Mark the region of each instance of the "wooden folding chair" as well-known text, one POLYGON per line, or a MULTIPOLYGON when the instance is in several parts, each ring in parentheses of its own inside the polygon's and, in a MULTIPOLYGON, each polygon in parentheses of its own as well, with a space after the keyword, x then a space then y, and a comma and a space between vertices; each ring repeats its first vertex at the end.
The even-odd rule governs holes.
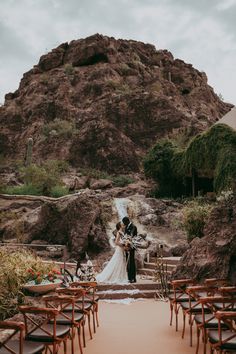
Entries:
POLYGON ((9 330, 10 330, 10 334, 6 336, 6 338, 1 341, 0 342, 0 354, 41 354, 45 348, 44 344, 35 342, 28 341, 24 339, 25 326, 23 322, 9 321, 0 321, 0 329, 9 330), (12 339, 18 332, 19 334, 19 339, 12 339))
POLYGON ((215 351, 220 354, 227 353, 235 352, 236 350, 236 330, 234 324, 236 320, 236 312, 231 311, 229 312, 219 311, 217 312, 216 312, 215 316, 218 321, 218 326, 217 330, 210 330, 208 333, 208 337, 210 345, 210 353, 213 354, 215 351), (228 325, 230 329, 228 330, 222 330, 222 323, 228 325))
MULTIPOLYGON (((71 288, 58 288, 57 287, 56 292, 61 295, 65 295, 74 296, 75 298, 74 311, 77 313, 81 313, 86 316, 84 317, 83 330, 83 344, 86 348, 85 333, 84 329, 85 325, 85 320, 87 317, 88 323, 88 328, 90 336, 90 339, 92 339, 91 320, 90 314, 92 306, 91 303, 84 302, 84 298, 85 292, 82 288, 75 288, 69 287, 71 288)), ((72 310, 72 306, 67 306, 65 310, 66 313, 66 311, 70 311, 72 310)))
POLYGON ((172 325, 173 317, 173 311, 175 314, 175 328, 177 332, 178 330, 178 316, 181 302, 188 302, 189 300, 189 296, 185 291, 188 285, 194 284, 194 280, 190 279, 181 279, 179 280, 172 280, 171 283, 172 287, 172 291, 169 296, 169 301, 171 314, 170 319, 170 325, 172 325))
POLYGON ((66 350, 67 340, 70 335, 70 326, 66 325, 61 326, 57 326, 56 319, 59 313, 59 311, 55 309, 45 308, 41 307, 25 306, 19 306, 19 311, 24 315, 25 330, 26 332, 25 337, 27 340, 40 342, 45 344, 52 354, 57 354, 60 344, 63 343, 64 347, 64 353, 66 354, 66 350), (41 318, 37 320, 35 316, 41 316, 41 318))
MULTIPOLYGON (((228 297, 212 296, 214 297, 203 297, 199 299, 199 301, 202 307, 202 313, 200 314, 195 315, 194 318, 197 328, 197 341, 196 354, 198 353, 199 347, 200 333, 202 332, 203 341, 204 345, 204 354, 206 353, 207 335, 207 330, 212 329, 217 329, 218 327, 218 321, 215 317, 215 314, 217 311, 215 304, 221 304, 221 308, 229 309, 233 308, 235 303, 236 303, 236 298, 235 300, 227 298, 228 297), (212 312, 210 313, 206 313, 206 308, 207 308, 212 312), (230 303, 228 302, 231 301, 230 303)), ((226 330, 229 328, 227 324, 223 323, 220 325, 222 326, 221 330, 226 330)))
POLYGON ((97 286, 97 282, 93 281, 89 281, 87 282, 74 282, 69 285, 72 287, 81 287, 85 290, 85 294, 84 301, 88 303, 91 303, 92 307, 93 324, 94 334, 96 331, 96 323, 98 328, 99 324, 98 317, 98 307, 99 297, 100 296, 96 295, 97 286), (95 324, 95 320, 96 318, 96 322, 95 324))

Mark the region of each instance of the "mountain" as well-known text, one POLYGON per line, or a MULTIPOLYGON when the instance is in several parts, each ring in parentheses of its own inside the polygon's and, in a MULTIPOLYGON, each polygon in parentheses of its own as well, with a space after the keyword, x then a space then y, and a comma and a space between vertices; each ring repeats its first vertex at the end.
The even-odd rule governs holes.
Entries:
POLYGON ((175 59, 168 50, 158 50, 152 45, 132 40, 122 40, 96 34, 89 37, 62 44, 40 58, 39 63, 24 75, 17 90, 13 93, 6 94, 5 103, 0 109, 0 137, 1 155, 11 159, 24 159, 27 139, 33 137, 33 161, 37 162, 47 159, 57 159, 66 160, 76 167, 90 167, 114 173, 135 172, 140 170, 142 158, 148 150, 158 139, 184 132, 192 136, 204 130, 213 124, 229 111, 232 105, 222 102, 207 83, 207 77, 204 72, 200 72, 180 59, 175 59))

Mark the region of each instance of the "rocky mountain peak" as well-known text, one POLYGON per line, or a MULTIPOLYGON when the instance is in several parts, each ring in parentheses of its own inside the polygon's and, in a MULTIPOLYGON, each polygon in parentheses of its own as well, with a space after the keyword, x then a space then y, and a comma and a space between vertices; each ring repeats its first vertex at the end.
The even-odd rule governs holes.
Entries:
POLYGON ((38 64, 24 74, 18 89, 13 93, 8 93, 5 97, 5 104, 0 109, 0 124, 3 128, 0 134, 0 144, 4 156, 20 159, 24 158, 26 141, 29 137, 33 137, 34 145, 33 150, 34 162, 51 158, 67 160, 75 167, 91 167, 114 173, 119 170, 119 172, 140 171, 141 160, 147 151, 158 139, 176 134, 184 130, 193 135, 206 129, 224 115, 232 106, 221 101, 208 84, 206 74, 198 71, 180 59, 174 59, 173 55, 166 50, 158 50, 152 45, 132 40, 125 40, 96 34, 87 38, 64 43, 41 57, 38 64))

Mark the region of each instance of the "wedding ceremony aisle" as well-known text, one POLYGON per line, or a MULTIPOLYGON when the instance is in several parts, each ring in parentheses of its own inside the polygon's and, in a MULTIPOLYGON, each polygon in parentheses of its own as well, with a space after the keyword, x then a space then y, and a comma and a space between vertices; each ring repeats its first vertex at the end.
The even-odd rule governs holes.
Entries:
MULTIPOLYGON (((100 324, 92 340, 87 339, 84 354, 138 354, 191 354, 195 353, 195 341, 193 347, 189 347, 189 334, 187 329, 185 339, 181 340, 182 319, 181 321, 182 313, 179 317, 180 321, 179 331, 175 332, 174 326, 169 327, 169 306, 168 302, 155 301, 153 298, 149 300, 142 300, 133 302, 127 305, 120 303, 110 303, 101 301, 99 311, 100 324)), ((198 352, 201 353, 201 347, 198 352)))

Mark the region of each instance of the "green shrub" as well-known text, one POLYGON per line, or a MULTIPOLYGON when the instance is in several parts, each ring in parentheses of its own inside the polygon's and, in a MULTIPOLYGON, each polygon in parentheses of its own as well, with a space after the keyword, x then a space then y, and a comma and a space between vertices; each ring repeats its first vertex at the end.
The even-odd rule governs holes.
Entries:
POLYGON ((75 70, 75 69, 72 64, 68 63, 66 65, 65 63, 64 71, 67 76, 70 76, 74 74, 75 70))
POLYGON ((27 282, 29 275, 27 271, 30 267, 31 268, 36 271, 43 273, 47 273, 54 268, 54 265, 45 265, 39 257, 35 257, 33 253, 25 250, 17 251, 11 251, 6 247, 2 247, 0 250, 1 272, 0 273, 0 320, 3 320, 14 315, 18 310, 18 306, 24 303, 24 295, 21 290, 22 285, 27 282))
POLYGON ((67 120, 63 120, 56 118, 55 120, 49 123, 44 125, 42 129, 42 133, 48 138, 50 137, 54 137, 71 138, 77 131, 74 122, 71 122, 67 120))
POLYGON ((50 196, 56 198, 58 198, 69 194, 69 189, 66 187, 61 185, 57 185, 53 187, 52 188, 50 192, 50 196))
POLYGON ((81 168, 80 171, 82 174, 91 178, 98 179, 109 179, 111 178, 109 174, 107 172, 91 168, 81 168))
POLYGON ((208 204, 200 204, 196 201, 191 201, 183 210, 183 228, 186 232, 187 234, 187 238, 188 242, 190 242, 196 237, 202 237, 204 234, 204 227, 208 219, 210 213, 212 209, 212 206, 208 204))
POLYGON ((24 184, 20 186, 13 186, 5 187, 3 191, 3 193, 11 195, 41 195, 41 193, 40 189, 35 186, 34 186, 31 184, 24 184))
POLYGON ((117 176, 112 178, 113 184, 116 187, 124 187, 134 182, 134 179, 128 176, 124 175, 119 175, 121 176, 117 176))

